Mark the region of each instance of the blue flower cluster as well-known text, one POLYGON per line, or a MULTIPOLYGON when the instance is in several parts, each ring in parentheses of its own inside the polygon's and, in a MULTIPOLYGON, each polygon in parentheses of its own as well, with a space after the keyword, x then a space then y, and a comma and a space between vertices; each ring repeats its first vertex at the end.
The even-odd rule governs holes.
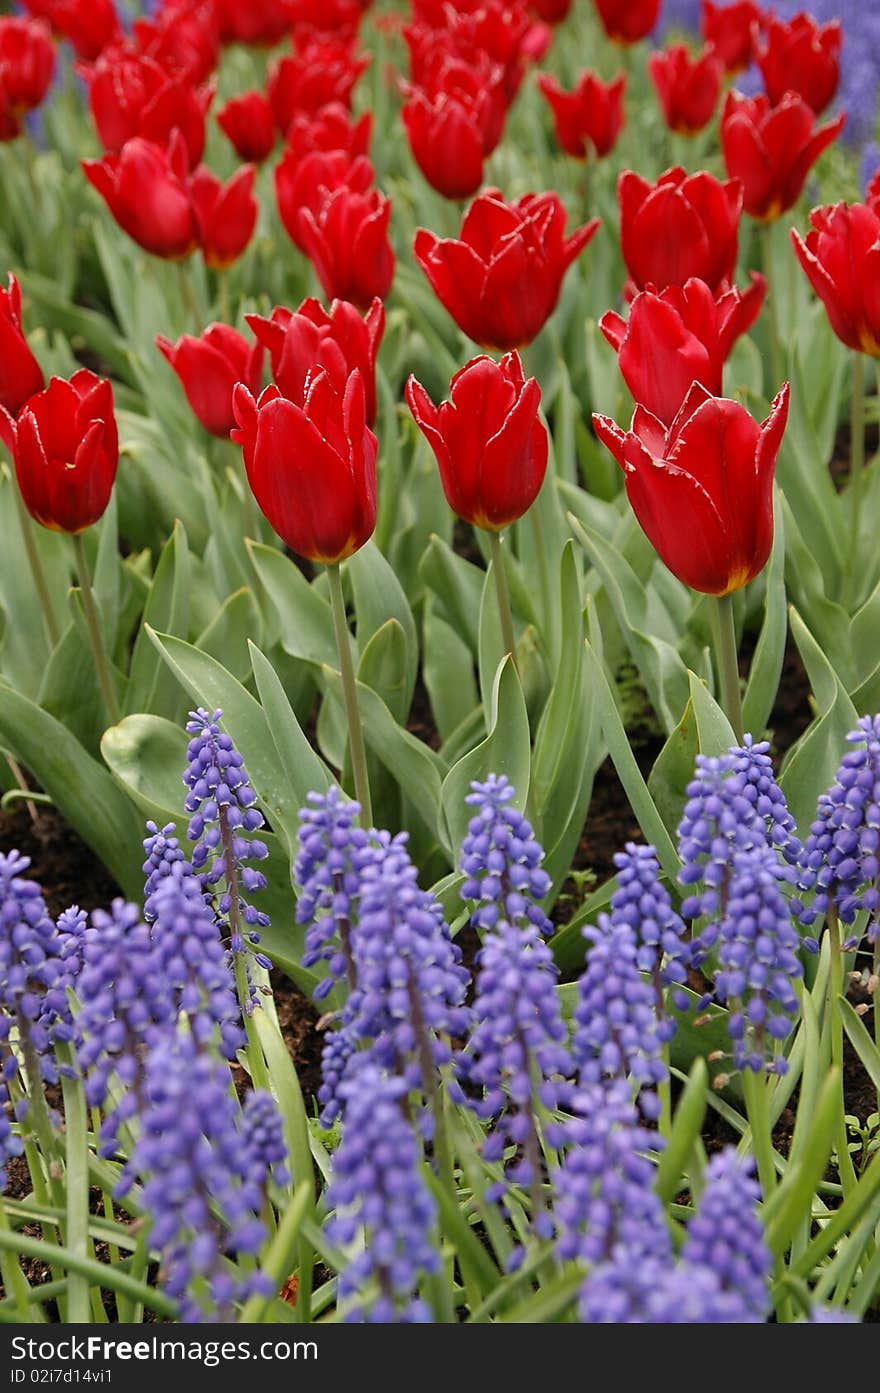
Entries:
POLYGON ((681 989, 687 981, 687 971, 693 959, 692 943, 687 939, 684 922, 672 906, 671 898, 660 878, 660 867, 653 846, 628 843, 624 851, 613 856, 617 872, 617 885, 611 901, 612 918, 615 924, 626 923, 632 928, 637 942, 636 959, 639 970, 651 975, 661 1040, 668 1041, 675 1032, 675 1020, 667 1014, 664 988, 670 988, 674 1004, 681 1010, 687 1009, 688 999, 681 989))
POLYGON ((146 856, 142 869, 146 878, 144 889, 144 921, 149 924, 154 921, 153 897, 165 878, 170 875, 175 867, 181 868, 176 872, 193 876, 194 872, 179 844, 173 823, 167 824, 160 830, 154 821, 147 821, 146 826, 148 835, 142 843, 146 856))
POLYGON ((352 926, 357 920, 361 873, 374 854, 376 843, 358 824, 359 804, 346 800, 335 785, 324 794, 310 793, 308 807, 301 809, 298 852, 294 867, 294 879, 298 889, 297 922, 307 925, 302 963, 307 969, 325 961, 328 973, 314 993, 316 1000, 322 1000, 343 977, 351 991, 357 984, 352 943, 352 926))
POLYGON ((553 928, 539 903, 550 890, 550 880, 542 864, 544 854, 529 822, 514 805, 515 791, 505 776, 491 774, 484 783, 475 781, 465 801, 476 809, 461 847, 460 867, 465 878, 461 891, 463 899, 478 902, 471 921, 477 929, 490 929, 501 919, 515 925, 533 924, 543 933, 549 933, 553 928))

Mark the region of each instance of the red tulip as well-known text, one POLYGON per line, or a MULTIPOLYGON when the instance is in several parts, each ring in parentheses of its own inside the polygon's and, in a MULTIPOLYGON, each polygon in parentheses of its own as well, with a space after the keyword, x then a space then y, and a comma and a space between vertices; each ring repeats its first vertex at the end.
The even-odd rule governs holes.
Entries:
POLYGON ((271 48, 290 32, 293 22, 286 0, 214 0, 222 43, 238 43, 271 48))
POLYGON ((744 211, 759 221, 768 222, 775 220, 792 207, 802 192, 808 173, 819 156, 838 136, 846 119, 844 113, 826 126, 816 129, 814 113, 801 97, 790 91, 773 109, 763 94, 750 99, 731 91, 726 100, 721 119, 721 141, 723 155, 728 174, 742 182, 744 211))
POLYGON ((165 147, 176 128, 183 135, 190 169, 199 163, 204 150, 206 114, 214 95, 213 84, 197 90, 188 79, 173 78, 154 60, 138 53, 128 46, 115 45, 105 51, 94 67, 79 70, 89 83, 89 102, 98 135, 106 151, 117 154, 129 140, 139 137, 165 147))
POLYGON ((24 6, 31 15, 46 20, 55 34, 70 41, 79 60, 93 62, 106 46, 123 38, 122 28, 112 0, 23 0, 24 6))
POLYGON ((754 55, 755 33, 759 32, 764 22, 764 14, 753 0, 735 0, 728 4, 716 4, 711 0, 701 0, 701 33, 706 43, 711 43, 729 75, 745 70, 750 66, 754 55))
POLYGON ((4 16, 0 18, 0 90, 3 104, 14 116, 33 109, 42 103, 50 87, 55 67, 55 52, 47 26, 41 22, 24 18, 4 16))
POLYGON ((621 44, 632 44, 646 37, 655 27, 659 18, 660 0, 595 0, 595 5, 604 28, 609 38, 621 44))
POLYGON ((478 67, 466 64, 441 52, 440 60, 426 87, 411 87, 401 114, 414 158, 429 183, 447 198, 460 199, 473 195, 482 183, 484 158, 493 151, 501 137, 507 108, 506 98, 501 82, 501 69, 485 60, 478 67))
POLYGON ((364 311, 376 296, 383 300, 388 293, 393 279, 395 260, 388 234, 392 203, 376 189, 361 194, 343 186, 329 194, 315 213, 310 207, 302 210, 299 227, 304 251, 311 260, 327 298, 348 300, 364 311))
POLYGON ((337 101, 323 107, 316 113, 301 113, 294 118, 286 132, 286 145, 299 160, 312 151, 328 152, 343 151, 353 158, 366 155, 369 148, 372 125, 372 114, 366 111, 356 122, 346 107, 337 101))
POLYGON ((0 288, 0 405, 13 416, 17 415, 22 406, 31 396, 41 391, 44 385, 43 373, 28 345, 22 326, 21 290, 17 279, 10 272, 7 289, 0 288))
POLYGON ((648 72, 656 91, 666 124, 672 131, 683 134, 694 134, 704 128, 713 117, 720 93, 724 67, 712 47, 706 47, 693 58, 684 44, 670 46, 666 51, 653 53, 648 60, 648 72))
POLYGON ((451 509, 464 520, 487 530, 500 531, 525 513, 538 495, 544 478, 548 455, 548 437, 538 413, 542 393, 535 378, 526 380, 518 353, 510 352, 499 363, 486 356, 474 358, 451 379, 450 400, 437 407, 412 374, 406 384, 406 398, 411 411, 437 458, 443 489, 451 509))
POLYGON ((153 59, 169 72, 183 77, 193 84, 203 84, 218 67, 220 52, 219 28, 213 0, 165 0, 150 18, 135 19, 133 26, 133 37, 139 52, 153 59))
POLYGON ((552 110, 557 140, 563 151, 575 158, 585 159, 590 155, 601 159, 613 149, 624 123, 623 102, 627 78, 622 73, 607 86, 591 71, 581 75, 573 92, 564 92, 554 76, 544 73, 538 75, 537 84, 552 110))
POLYGON ((475 199, 464 216, 459 240, 440 239, 424 228, 417 231, 414 244, 415 256, 438 298, 464 333, 481 345, 503 350, 525 345, 534 339, 556 307, 564 273, 597 231, 600 219, 594 219, 565 238, 566 211, 555 193, 528 194, 511 204, 506 203, 498 189, 490 189, 475 199))
POLYGON ((343 150, 322 151, 314 150, 302 157, 291 147, 286 150, 274 173, 277 206, 281 220, 292 241, 301 251, 306 252, 306 245, 302 228, 302 216, 308 208, 316 218, 326 198, 336 190, 346 188, 353 193, 366 195, 373 185, 374 172, 369 160, 362 156, 353 157, 343 150))
POLYGON ((839 79, 842 30, 839 19, 821 27, 808 13, 800 13, 790 21, 783 21, 770 14, 766 19, 764 44, 757 45, 755 54, 770 105, 777 106, 790 91, 798 94, 817 115, 831 103, 837 90, 839 79))
POLYGON ((350 107, 353 87, 368 65, 369 59, 354 52, 349 42, 324 36, 319 38, 307 36, 295 40, 295 54, 277 59, 271 66, 268 81, 268 98, 277 127, 284 136, 298 114, 314 114, 332 101, 350 107))
POLYGON ((101 161, 81 161, 87 177, 105 200, 113 216, 125 232, 147 251, 168 259, 179 259, 188 255, 195 247, 197 239, 187 180, 187 155, 182 136, 175 130, 166 150, 138 136, 125 144, 118 155, 108 155, 101 161))
POLYGON ((752 272, 752 285, 743 293, 733 287, 716 297, 703 281, 691 278, 683 287, 671 286, 658 295, 652 289, 635 295, 627 323, 617 313, 607 312, 600 321, 602 332, 618 354, 620 370, 634 400, 668 426, 673 422, 693 382, 699 382, 713 395, 721 396, 723 368, 735 341, 752 327, 761 309, 766 289, 765 277, 752 272))
POLYGON ((772 485, 777 456, 787 420, 789 391, 786 383, 773 402, 769 417, 759 426, 739 402, 713 396, 695 382, 668 432, 662 423, 642 406, 637 406, 629 433, 605 416, 593 415, 595 431, 624 470, 626 491, 638 522, 667 568, 685 584, 707 594, 726 595, 742 588, 762 570, 770 554, 773 535, 772 485))
POLYGON ((310 561, 333 565, 356 552, 372 536, 376 520, 376 438, 365 422, 363 385, 356 370, 349 376, 343 396, 334 391, 327 372, 317 371, 308 381, 302 406, 283 397, 275 385, 268 387, 256 402, 244 383, 235 387, 234 408, 238 425, 231 438, 242 445, 248 480, 256 501, 275 531, 294 552, 310 561))
POLYGON ((791 234, 797 256, 811 284, 825 306, 831 326, 837 336, 847 347, 880 358, 880 210, 858 204, 851 205, 841 202, 834 206, 814 208, 810 214, 811 229, 804 242, 794 229, 791 234))
POLYGON ((654 186, 632 171, 623 171, 618 182, 622 254, 634 286, 640 290, 651 284, 661 290, 672 284, 682 285, 693 276, 705 281, 713 293, 732 280, 737 258, 738 231, 743 197, 738 181, 722 184, 706 171, 689 176, 679 166, 665 172, 654 186))
POLYGON ((198 242, 207 265, 214 270, 223 270, 237 260, 251 240, 258 216, 258 205, 253 193, 255 170, 250 164, 240 168, 225 185, 205 166, 200 166, 190 179, 190 194, 198 242))
POLYGON ((475 54, 483 54, 502 69, 502 84, 508 103, 516 96, 528 64, 541 60, 552 38, 551 30, 544 24, 530 22, 524 6, 507 4, 502 0, 475 0, 469 4, 458 4, 454 10, 445 0, 423 0, 414 7, 415 22, 404 28, 404 36, 409 47, 411 76, 414 85, 425 86, 428 80, 426 71, 436 63, 439 54, 456 57, 465 62, 473 62, 475 54))
POLYGON ((363 319, 351 303, 334 299, 328 313, 315 298, 307 298, 294 313, 285 307, 275 307, 269 319, 256 315, 246 315, 247 321, 258 340, 270 353, 272 376, 284 397, 303 405, 309 373, 320 368, 327 372, 334 390, 342 396, 348 378, 355 369, 359 372, 364 389, 367 425, 373 426, 376 414, 375 368, 378 350, 385 327, 385 312, 381 299, 375 298, 363 319))
POLYGON ((82 368, 68 381, 54 376, 47 387, 28 399, 16 420, 4 413, 0 431, 14 455, 16 475, 24 502, 33 519, 48 529, 78 534, 101 518, 109 501, 118 466, 118 440, 111 383, 82 368))
POLYGON ((234 387, 242 381, 254 395, 260 391, 263 361, 263 346, 258 343, 250 344, 239 332, 224 324, 215 323, 209 326, 200 337, 185 335, 175 345, 162 336, 157 336, 156 344, 180 380, 191 409, 205 430, 219 438, 228 438, 236 422, 232 404, 234 387))
POLYGON ((260 91, 249 91, 227 101, 216 117, 218 124, 232 144, 241 160, 260 165, 269 157, 275 146, 276 132, 271 109, 265 96, 260 91))
POLYGON ((356 38, 366 5, 361 5, 360 0, 288 0, 288 9, 295 26, 309 27, 314 31, 318 31, 351 41, 356 38))
POLYGON ((530 0, 530 7, 541 20, 550 25, 555 25, 563 22, 570 12, 573 0, 530 0))

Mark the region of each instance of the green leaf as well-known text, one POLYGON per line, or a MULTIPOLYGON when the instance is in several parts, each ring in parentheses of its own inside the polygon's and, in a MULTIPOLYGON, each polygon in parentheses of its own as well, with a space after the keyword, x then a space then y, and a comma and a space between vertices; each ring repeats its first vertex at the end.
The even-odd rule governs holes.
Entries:
POLYGON ((663 1204, 667 1205, 673 1200, 681 1185, 681 1179, 695 1143, 700 1135, 707 1106, 708 1072, 703 1058, 698 1057, 692 1065, 688 1080, 676 1106, 672 1128, 665 1147, 661 1153, 655 1180, 655 1189, 663 1204))
POLYGON ((142 890, 141 824, 128 799, 117 787, 107 770, 89 755, 65 726, 0 680, 0 741, 32 772, 62 814, 113 875, 126 897, 137 898, 142 890))
POLYGON ((780 1258, 788 1249, 797 1230, 811 1210, 814 1194, 825 1173, 833 1142, 839 1114, 841 1081, 839 1069, 833 1068, 827 1074, 817 1100, 806 1143, 795 1162, 789 1165, 779 1185, 764 1209, 765 1239, 773 1255, 780 1258))
POLYGON ((389 618, 381 627, 374 631, 363 647, 357 670, 358 681, 375 691, 383 700, 397 723, 403 725, 407 716, 411 699, 411 691, 407 676, 407 640, 402 627, 395 618, 389 618))
POLYGON ((337 667, 339 662, 330 604, 306 578, 293 561, 274 548, 250 541, 248 548, 257 575, 275 607, 280 626, 281 644, 287 653, 320 667, 326 665, 337 667))
POLYGON ((766 582, 764 618, 751 664, 743 702, 744 729, 759 737, 765 729, 777 695, 783 662, 787 632, 787 615, 784 570, 785 555, 784 518, 781 500, 777 492, 774 501, 774 540, 769 563, 765 572, 766 582))
POLYGON ((394 571, 372 540, 361 548, 345 563, 344 572, 352 586, 356 619, 358 646, 362 657, 371 638, 392 618, 398 624, 403 641, 400 654, 402 677, 399 684, 402 692, 403 719, 409 711, 418 668, 418 638, 410 606, 394 571))
POLYGON ((880 1051, 865 1027, 864 1022, 846 999, 839 996, 838 1006, 845 1031, 853 1047, 876 1089, 880 1095, 880 1051))
POLYGON ((292 793, 294 802, 300 807, 306 806, 309 791, 324 792, 332 781, 331 775, 307 739, 288 700, 282 684, 273 666, 259 648, 251 643, 248 648, 258 693, 283 771, 292 793))
POLYGON ((790 611, 791 629, 809 676, 819 710, 819 716, 796 744, 780 778, 780 785, 799 828, 805 829, 813 819, 819 795, 832 783, 846 745, 846 736, 857 724, 857 713, 836 671, 794 607, 790 611))
POLYGON ((455 860, 467 829, 470 812, 465 800, 473 780, 485 780, 490 773, 506 776, 516 792, 515 806, 525 809, 529 793, 531 750, 529 722, 519 678, 512 660, 507 654, 499 664, 492 691, 489 733, 483 741, 456 763, 442 783, 441 800, 445 829, 444 844, 455 860))
POLYGON ((250 588, 242 588, 229 595, 208 626, 197 638, 195 647, 214 657, 241 682, 247 681, 251 674, 248 641, 260 638, 261 628, 260 614, 250 588))
POLYGON ((146 711, 172 720, 179 719, 182 704, 180 688, 147 635, 144 625, 184 636, 189 623, 190 561, 188 542, 183 524, 178 520, 160 556, 144 608, 142 625, 136 638, 130 667, 127 712, 146 711))
POLYGON ((446 620, 467 644, 475 656, 479 650, 478 620, 485 578, 484 571, 455 553, 442 539, 435 535, 425 551, 419 566, 420 576, 444 607, 446 620))
POLYGON ((471 715, 479 700, 473 672, 473 656, 469 647, 450 624, 438 614, 434 602, 430 599, 426 605, 423 624, 424 646, 422 665, 423 680, 429 696, 431 709, 441 740, 446 741, 465 719, 471 715))

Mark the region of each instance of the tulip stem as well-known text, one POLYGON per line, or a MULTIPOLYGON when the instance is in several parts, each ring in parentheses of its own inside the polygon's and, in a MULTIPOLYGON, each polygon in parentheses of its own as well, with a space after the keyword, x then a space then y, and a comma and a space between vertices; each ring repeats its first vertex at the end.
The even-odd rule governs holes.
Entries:
POLYGON ((773 223, 764 223, 761 228, 762 258, 768 293, 767 300, 771 375, 771 383, 768 397, 772 397, 779 388, 785 376, 779 328, 778 288, 774 274, 772 245, 773 223))
POLYGON ((339 563, 327 565, 327 572, 344 699, 349 735, 349 745, 356 798, 361 808, 361 824, 366 829, 371 828, 373 821, 365 745, 357 698, 355 674, 351 654, 349 633, 339 563))
POLYGON ((97 678, 102 695, 109 724, 116 724, 120 718, 120 710, 101 633, 100 622, 81 533, 72 535, 72 540, 85 618, 94 659, 97 678))
POLYGON ((850 456, 849 479, 851 510, 851 534, 845 567, 843 602, 847 610, 851 607, 855 598, 853 591, 857 572, 863 495, 863 483, 865 456, 865 356, 859 351, 854 351, 852 358, 850 425, 850 456))
POLYGON ((46 628, 52 649, 56 648, 61 636, 61 632, 55 612, 50 591, 34 535, 34 526, 24 504, 17 482, 13 478, 13 489, 20 525, 22 537, 33 581, 40 603, 46 628))
POLYGON ((732 596, 729 594, 715 597, 712 607, 714 634, 723 708, 733 729, 737 742, 741 744, 744 737, 743 714, 739 677, 738 660, 732 596))
POLYGON ((504 651, 511 656, 514 666, 517 667, 515 639, 508 583, 503 555, 501 534, 496 531, 490 531, 489 536, 492 566, 496 592, 504 651))

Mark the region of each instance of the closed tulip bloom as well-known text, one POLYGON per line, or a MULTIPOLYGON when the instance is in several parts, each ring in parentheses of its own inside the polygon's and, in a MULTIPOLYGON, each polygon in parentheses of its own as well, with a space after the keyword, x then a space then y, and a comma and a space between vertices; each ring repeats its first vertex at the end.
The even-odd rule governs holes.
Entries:
POLYGON ((275 168, 274 175, 277 207, 283 226, 296 246, 305 253, 306 247, 302 230, 302 215, 307 208, 317 217, 325 200, 337 189, 345 188, 356 194, 367 194, 373 185, 374 171, 370 162, 365 156, 353 156, 343 149, 313 150, 304 155, 298 154, 295 148, 289 147, 275 168))
POLYGON ((832 101, 839 83, 842 28, 839 19, 820 26, 808 13, 799 13, 790 21, 781 20, 771 15, 766 20, 763 43, 757 45, 755 54, 770 104, 775 107, 791 91, 797 93, 816 114, 820 114, 832 101))
POLYGON ((371 138, 372 116, 369 111, 364 113, 355 121, 348 109, 340 102, 331 102, 315 113, 300 113, 295 116, 287 129, 286 138, 287 147, 299 159, 314 151, 327 152, 342 151, 354 158, 367 155, 371 138))
POLYGON ((14 417, 28 398, 41 391, 44 385, 43 373, 26 340, 22 325, 22 306, 20 285, 13 274, 8 276, 8 288, 0 290, 0 405, 14 417))
POLYGON ((683 583, 700 592, 720 596, 737 591, 759 574, 769 557, 773 536, 772 486, 777 456, 787 420, 789 391, 786 383, 772 403, 770 415, 760 426, 738 402, 712 396, 701 384, 695 382, 669 430, 642 406, 638 405, 627 433, 605 416, 594 415, 593 423, 599 437, 624 470, 626 492, 638 522, 668 569, 683 583))
POLYGON ((880 358, 880 210, 859 204, 848 205, 842 202, 833 206, 814 208, 810 214, 811 227, 804 241, 793 229, 791 235, 799 261, 811 284, 825 306, 832 329, 846 347, 880 358))
POLYGON ((290 32, 293 21, 286 0, 215 0, 221 40, 224 44, 237 43, 271 48, 290 32))
POLYGON ((563 22, 570 12, 573 0, 531 0, 530 7, 539 18, 549 25, 555 25, 563 22))
POLYGON ((485 153, 481 121, 477 103, 462 98, 459 94, 442 92, 433 96, 414 88, 400 112, 413 156, 425 178, 442 196, 451 199, 464 199, 474 194, 482 184, 485 153))
POLYGON ((672 284, 682 285, 693 276, 705 281, 713 293, 732 280, 737 258, 738 232, 742 206, 742 188, 735 179, 723 184, 704 171, 688 176, 680 166, 665 172, 653 186, 633 171, 623 171, 617 184, 621 221, 621 243, 624 260, 635 288, 643 289, 650 284, 661 290, 672 284))
POLYGON ((45 528, 78 534, 101 518, 109 501, 118 466, 118 440, 111 383, 82 368, 68 381, 54 376, 47 387, 28 400, 14 423, 8 415, 2 423, 2 435, 14 453, 16 475, 24 503, 32 517, 45 528))
POLYGON ((483 346, 506 350, 531 343, 555 309, 565 271, 598 230, 597 218, 565 237, 566 210, 555 193, 527 194, 514 203, 506 203, 498 189, 490 189, 476 198, 465 214, 459 239, 440 239, 424 228, 416 231, 414 254, 438 298, 463 332, 483 346))
POLYGON ((766 289, 765 277, 752 272, 752 285, 743 293, 734 287, 715 296, 704 282, 692 278, 682 287, 670 286, 659 295, 650 289, 635 295, 627 323, 617 313, 607 312, 599 322, 602 333, 618 354, 619 367, 634 400, 668 426, 673 422, 693 382, 699 382, 711 395, 721 396, 724 364, 736 340, 751 328, 761 309, 766 289))
POLYGON ((187 151, 181 135, 175 131, 166 150, 138 136, 125 144, 118 155, 108 155, 101 161, 83 161, 82 166, 87 177, 106 202, 113 216, 125 232, 145 250, 167 259, 179 259, 189 254, 196 246, 196 232, 187 184, 187 151))
POLYGON ((328 313, 315 298, 307 298, 296 311, 275 306, 269 319, 253 314, 245 316, 258 341, 269 351, 273 379, 285 397, 302 406, 310 372, 319 368, 327 372, 334 390, 341 396, 348 378, 355 369, 359 372, 364 389, 367 425, 373 426, 376 414, 375 372, 377 355, 385 326, 385 312, 381 299, 375 298, 363 319, 353 304, 343 300, 333 300, 328 313))
POLYGON ((139 52, 155 60, 167 71, 183 77, 194 84, 203 84, 218 66, 220 55, 219 28, 214 0, 165 0, 150 16, 136 19, 133 25, 133 37, 139 52))
POLYGON ((87 62, 94 61, 107 46, 123 37, 123 33, 113 0, 23 0, 24 6, 31 15, 46 20, 55 34, 70 41, 79 60, 87 62))
POLYGON ((541 393, 535 378, 525 379, 518 353, 506 353, 499 364, 487 356, 474 358, 451 379, 450 400, 437 407, 412 374, 406 385, 406 399, 417 424, 431 446, 437 460, 444 492, 451 509, 464 520, 489 531, 500 531, 527 512, 542 487, 548 456, 547 432, 538 415, 541 393))
POLYGON ((3 103, 15 115, 34 109, 42 103, 51 84, 55 66, 55 52, 47 26, 41 22, 23 18, 4 16, 0 19, 0 91, 3 103))
POLYGON ((121 45, 109 48, 91 69, 80 69, 89 84, 89 102, 98 135, 106 151, 117 154, 129 140, 139 137, 165 147, 175 129, 181 133, 186 147, 189 168, 195 168, 204 153, 206 116, 214 95, 213 84, 197 89, 189 80, 171 77, 156 61, 121 45))
POLYGON ((334 391, 328 373, 318 370, 307 383, 302 406, 283 397, 276 385, 269 386, 257 401, 242 383, 235 388, 234 409, 238 425, 231 438, 242 445, 246 473, 257 503, 277 534, 299 556, 329 565, 342 561, 362 547, 372 534, 376 523, 376 438, 366 424, 363 385, 357 372, 351 373, 342 396, 334 391))
POLYGON ((656 27, 660 10, 660 0, 595 0, 596 9, 608 37, 619 43, 627 45, 632 44, 646 37, 656 27))
POLYGON ((242 381, 255 396, 260 391, 264 351, 261 344, 248 342, 239 332, 224 324, 211 324, 199 337, 185 335, 175 344, 157 335, 156 344, 177 375, 183 387, 191 409, 205 430, 220 438, 227 438, 236 423, 232 402, 234 387, 242 381))
POLYGON ((215 118, 218 124, 233 146, 240 159, 249 163, 260 165, 270 156, 275 146, 276 132, 271 109, 265 96, 260 91, 249 91, 226 102, 215 118))
POLYGON ((731 91, 726 100, 721 119, 721 145, 728 175, 740 181, 743 191, 743 206, 750 216, 762 222, 774 221, 793 206, 802 192, 808 173, 820 155, 838 136, 845 122, 844 114, 816 130, 814 113, 801 97, 790 91, 774 108, 763 93, 751 99, 731 91))
POLYGON ((252 165, 244 165, 224 184, 205 166, 200 166, 190 179, 190 193, 198 243, 208 266, 214 270, 223 270, 237 260, 249 244, 255 228, 258 214, 258 205, 253 193, 255 170, 252 165))
POLYGON ((753 59, 756 32, 759 33, 764 21, 764 15, 754 0, 735 0, 728 4, 716 4, 711 0, 701 0, 701 34, 706 43, 712 43, 728 74, 733 74, 743 71, 750 66, 753 59))
POLYGON ((603 158, 613 149, 624 123, 623 102, 627 78, 622 73, 606 86, 594 72, 584 72, 572 92, 565 92, 551 74, 539 74, 537 85, 550 106, 553 116, 557 141, 563 151, 575 158, 603 158))
POLYGON ((709 45, 693 58, 685 45, 680 44, 650 55, 648 62, 648 72, 656 91, 666 124, 673 132, 690 135, 702 130, 713 117, 719 98, 723 73, 723 64, 709 45))
POLYGON ((390 290, 394 274, 395 260, 388 233, 391 213, 391 201, 374 188, 363 194, 342 186, 329 194, 316 212, 306 207, 300 217, 300 232, 305 252, 312 262, 327 299, 349 300, 364 312, 376 297, 383 300, 390 290))
POLYGON ((270 68, 267 88, 268 98, 278 130, 285 136, 295 116, 305 113, 314 114, 329 103, 337 102, 350 109, 352 92, 355 84, 368 65, 369 59, 353 50, 351 43, 324 35, 320 37, 305 35, 295 41, 296 53, 277 59, 270 68))

